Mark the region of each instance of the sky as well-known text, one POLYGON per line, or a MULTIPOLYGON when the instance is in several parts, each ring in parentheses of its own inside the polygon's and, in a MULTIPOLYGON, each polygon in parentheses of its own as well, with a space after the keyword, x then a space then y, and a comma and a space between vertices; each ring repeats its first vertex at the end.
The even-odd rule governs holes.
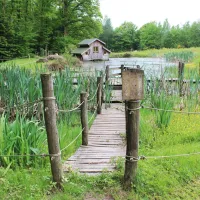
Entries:
POLYGON ((139 28, 146 23, 153 21, 164 23, 162 22, 167 18, 171 26, 172 25, 182 25, 188 21, 192 22, 200 20, 200 0, 100 0, 100 7, 103 17, 106 15, 111 19, 112 25, 115 28, 121 25, 125 21, 132 22, 139 28))

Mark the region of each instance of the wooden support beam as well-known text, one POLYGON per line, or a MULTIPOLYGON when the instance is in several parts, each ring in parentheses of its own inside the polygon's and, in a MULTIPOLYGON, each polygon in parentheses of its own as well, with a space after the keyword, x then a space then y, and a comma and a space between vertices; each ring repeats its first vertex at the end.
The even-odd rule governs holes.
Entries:
POLYGON ((53 178, 53 182, 55 182, 58 188, 62 188, 61 184, 62 182, 62 169, 61 154, 60 149, 58 132, 56 124, 56 104, 54 95, 53 82, 51 74, 41 74, 42 89, 44 106, 44 112, 45 124, 47 135, 48 144, 48 148, 50 156, 51 170, 53 178))
POLYGON ((82 145, 83 145, 87 146, 88 144, 88 135, 89 131, 88 122, 88 115, 87 111, 88 109, 87 94, 86 92, 82 92, 80 98, 81 100, 80 101, 82 105, 81 106, 81 122, 83 131, 82 132, 82 145))

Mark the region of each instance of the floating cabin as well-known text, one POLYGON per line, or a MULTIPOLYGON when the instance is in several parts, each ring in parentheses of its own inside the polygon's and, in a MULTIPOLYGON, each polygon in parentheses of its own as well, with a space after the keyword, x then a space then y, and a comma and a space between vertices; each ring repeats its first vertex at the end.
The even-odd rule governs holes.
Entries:
POLYGON ((79 43, 79 47, 72 52, 73 56, 75 56, 79 58, 80 60, 85 61, 103 60, 109 60, 109 54, 112 52, 106 48, 104 42, 96 38, 92 39, 86 39, 79 43))

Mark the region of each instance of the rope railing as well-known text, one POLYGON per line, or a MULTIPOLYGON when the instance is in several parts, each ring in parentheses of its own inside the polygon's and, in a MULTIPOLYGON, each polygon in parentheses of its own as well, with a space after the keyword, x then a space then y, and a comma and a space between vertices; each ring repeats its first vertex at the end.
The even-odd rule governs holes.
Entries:
POLYGON ((58 112, 65 113, 73 112, 74 111, 79 110, 79 108, 83 105, 84 101, 76 107, 69 110, 66 110, 58 109, 58 112))
POLYGON ((26 154, 18 155, 20 154, 12 155, 0 155, 0 157, 56 157, 60 155, 60 153, 56 154, 26 154))
MULTIPOLYGON (((91 122, 95 115, 97 110, 97 108, 98 107, 96 106, 94 111, 91 117, 88 122, 88 124, 91 122)), ((96 104, 98 105, 100 103, 96 104)))
POLYGON ((32 107, 32 105, 39 103, 43 101, 43 99, 40 99, 36 100, 32 102, 27 102, 23 104, 17 104, 11 107, 7 106, 1 108, 5 110, 5 111, 9 109, 21 109, 19 108, 27 106, 28 108, 31 107, 32 107))
MULTIPOLYGON (((61 153, 71 146, 74 142, 78 140, 78 139, 86 128, 86 124, 85 126, 75 138, 57 154, 31 154, 13 155, 0 155, 0 157, 51 157, 53 160, 53 157, 56 157, 61 155, 61 153)), ((23 104, 17 104, 12 107, 6 106, 5 105, 4 109, 20 109, 22 108, 23 110, 23 107, 28 108, 32 106, 34 106, 34 104, 42 102, 47 101, 47 102, 51 100, 56 100, 56 98, 54 97, 44 97, 42 98, 32 102, 27 102, 23 104)), ((82 101, 79 105, 71 109, 66 110, 62 109, 57 109, 56 111, 63 113, 67 113, 72 112, 78 110, 85 102, 86 101, 82 101)), ((99 104, 99 103, 100 102, 96 103, 95 109, 90 119, 87 123, 89 126, 89 123, 93 120, 95 115, 97 112, 97 108, 99 104)), ((93 100, 97 94, 98 90, 100 86, 100 84, 98 84, 97 88, 94 95, 91 99, 87 100, 85 100, 89 102, 93 100)))
POLYGON ((97 94, 98 90, 100 86, 100 84, 98 84, 97 88, 95 92, 95 93, 91 99, 88 99, 88 103, 89 102, 93 101, 97 94))
MULTIPOLYGON (((158 108, 154 108, 142 105, 141 106, 135 109, 130 109, 128 108, 126 109, 132 112, 133 112, 140 109, 145 109, 159 111, 170 112, 182 114, 189 114, 187 115, 192 114, 200 115, 200 112, 191 112, 183 111, 173 110, 169 110, 158 108)), ((122 111, 123 112, 125 112, 125 110, 118 107, 114 107, 114 108, 122 111)), ((122 106, 124 103, 123 101, 120 102, 122 106)))
POLYGON ((60 151, 62 152, 72 145, 80 136, 85 128, 83 128, 80 133, 76 136, 76 138, 65 147, 60 151))
POLYGON ((167 110, 159 108, 157 108, 147 107, 142 105, 141 108, 146 109, 160 111, 168 112, 172 112, 182 114, 200 114, 200 112, 191 112, 183 111, 171 110, 167 110))
POLYGON ((130 162, 138 162, 140 160, 155 159, 161 159, 170 158, 181 157, 185 157, 197 155, 200 155, 200 152, 193 152, 195 153, 181 154, 172 155, 160 156, 138 156, 140 157, 126 156, 125 161, 126 160, 130 162), (126 158, 130 158, 130 160, 126 159, 126 158))

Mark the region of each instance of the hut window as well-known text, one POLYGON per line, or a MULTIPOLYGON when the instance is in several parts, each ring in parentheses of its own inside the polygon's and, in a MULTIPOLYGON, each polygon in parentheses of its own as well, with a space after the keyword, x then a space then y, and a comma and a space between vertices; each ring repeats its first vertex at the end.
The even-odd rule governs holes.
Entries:
POLYGON ((98 53, 99 49, 98 51, 98 46, 94 46, 96 47, 93 47, 93 51, 94 53, 98 53))

